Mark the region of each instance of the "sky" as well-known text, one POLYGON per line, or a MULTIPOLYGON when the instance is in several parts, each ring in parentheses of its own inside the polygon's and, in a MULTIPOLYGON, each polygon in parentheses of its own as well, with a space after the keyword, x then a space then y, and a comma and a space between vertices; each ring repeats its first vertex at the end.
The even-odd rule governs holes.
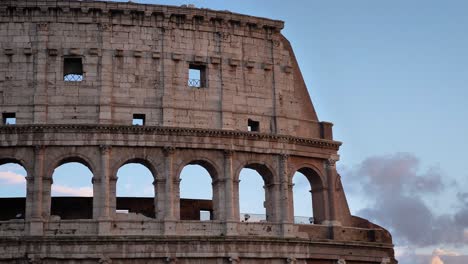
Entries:
MULTIPOLYGON (((133 2, 176 5, 189 4, 201 7, 284 20, 286 25, 282 32, 291 42, 320 121, 334 122, 334 139, 344 142, 339 152, 341 157, 338 167, 352 213, 369 219, 389 229, 393 233, 397 257, 401 264, 449 264, 468 263, 468 138, 468 105, 465 101, 468 97, 468 15, 468 0, 411 0, 376 1, 372 0, 295 0, 291 1, 271 0, 239 1, 201 0, 142 1, 133 2)), ((187 175, 182 177, 181 194, 201 198, 207 192, 191 193, 186 186, 210 183, 208 173, 199 168, 187 168, 187 175)), ((249 177, 256 173, 246 170, 241 177, 241 197, 259 201, 255 194, 262 193, 260 177, 249 177)), ((89 175, 75 181, 62 181, 58 171, 55 194, 62 195, 76 190, 89 195, 89 175), (77 183, 85 178, 85 182, 77 183)), ((0 168, 0 195, 14 195, 6 191, 7 186, 20 186, 21 179, 13 175, 22 173, 9 165, 0 168)), ((241 212, 264 213, 261 204, 252 204, 241 200, 241 212)), ((297 194, 295 201, 307 194, 305 181, 299 176, 295 177, 297 194)), ((311 216, 308 203, 296 205, 296 215, 311 216)), ((144 168, 128 167, 121 173, 144 175, 144 168)), ((126 184, 121 176, 121 195, 126 195, 125 189, 131 182, 126 184)), ((151 189, 146 188, 145 194, 151 194, 151 189)))

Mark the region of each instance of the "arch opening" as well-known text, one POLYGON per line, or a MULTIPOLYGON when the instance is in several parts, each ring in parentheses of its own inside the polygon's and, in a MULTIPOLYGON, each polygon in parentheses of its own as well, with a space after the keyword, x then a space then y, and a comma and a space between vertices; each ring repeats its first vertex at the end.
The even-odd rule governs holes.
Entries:
POLYGON ((17 161, 8 159, 10 160, 0 160, 0 208, 3 208, 0 212, 0 221, 5 221, 15 219, 25 219, 26 211, 26 203, 27 185, 26 181, 27 173, 24 167, 17 161))
POLYGON ((274 192, 272 182, 273 184, 273 175, 269 168, 261 164, 248 164, 240 171, 239 178, 239 201, 240 221, 247 222, 257 222, 272 221, 274 212, 273 194, 274 192))
POLYGON ((128 162, 120 167, 117 172, 116 193, 116 203, 115 205, 117 217, 130 214, 142 215, 146 217, 155 218, 156 216, 155 209, 156 201, 155 176, 149 168, 149 166, 146 162, 135 160, 128 162))
POLYGON ((326 195, 322 180, 318 173, 314 170, 305 166, 295 172, 292 179, 293 185, 294 222, 300 224, 321 224, 325 219, 325 195, 326 195))
POLYGON ((217 192, 213 183, 216 176, 216 172, 215 168, 205 161, 193 161, 184 166, 180 173, 180 220, 196 220, 205 221, 218 219, 217 197, 216 199, 217 192))
POLYGON ((93 219, 93 182, 92 184, 93 174, 89 165, 80 159, 71 158, 60 162, 58 167, 56 167, 52 174, 51 197, 51 215, 52 219, 61 219, 65 220, 78 219, 93 219))

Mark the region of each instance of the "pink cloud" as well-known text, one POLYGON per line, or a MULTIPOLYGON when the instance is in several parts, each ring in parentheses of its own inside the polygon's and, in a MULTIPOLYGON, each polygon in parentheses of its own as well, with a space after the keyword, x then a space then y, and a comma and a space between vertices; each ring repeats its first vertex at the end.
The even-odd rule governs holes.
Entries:
POLYGON ((15 185, 24 184, 26 181, 25 176, 13 172, 7 171, 0 171, 0 181, 2 184, 3 185, 15 185))
POLYGON ((52 184, 52 194, 55 195, 73 196, 88 197, 92 197, 93 195, 93 191, 92 187, 76 187, 78 188, 59 185, 54 184, 53 186, 52 184))

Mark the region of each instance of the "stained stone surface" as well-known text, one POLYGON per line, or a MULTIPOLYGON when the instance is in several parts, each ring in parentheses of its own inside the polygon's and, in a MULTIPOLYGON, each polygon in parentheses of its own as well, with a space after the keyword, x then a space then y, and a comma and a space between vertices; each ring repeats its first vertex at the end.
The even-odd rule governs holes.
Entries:
POLYGON ((2 115, 0 130, 0 164, 19 163, 27 172, 27 196, 25 200, 0 200, 6 207, 0 218, 18 210, 25 216, 0 222, 0 263, 328 263, 395 263, 391 234, 383 228, 351 214, 336 166, 340 142, 333 140, 332 124, 318 119, 290 44, 281 33, 284 23, 280 21, 206 9, 115 2, 52 0, 2 0, 0 4, 0 111, 2 115), (52 174, 55 168, 67 162, 81 162, 93 172, 93 198, 89 200, 69 200, 70 208, 66 208, 66 199, 61 200, 62 208, 57 210, 51 197, 52 174), (266 222, 240 222, 239 203, 239 174, 244 167, 256 170, 265 182, 266 222), (118 201, 116 197, 117 169, 128 163, 141 163, 153 173, 156 197, 139 204, 136 200, 118 201), (181 201, 179 193, 180 172, 187 164, 199 164, 208 171, 212 179, 213 200, 181 201), (303 173, 311 183, 311 196, 303 198, 313 200, 314 222, 306 225, 294 223, 292 177, 296 171, 303 173), (210 221, 196 220, 201 209, 211 211, 210 221), (116 212, 119 202, 136 209, 125 214, 116 212), (67 209, 69 219, 55 215, 67 209))

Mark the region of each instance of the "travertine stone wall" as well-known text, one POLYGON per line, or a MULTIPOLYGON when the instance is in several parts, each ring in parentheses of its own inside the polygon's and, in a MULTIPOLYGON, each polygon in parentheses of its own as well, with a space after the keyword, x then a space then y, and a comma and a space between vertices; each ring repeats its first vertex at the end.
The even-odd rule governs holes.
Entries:
POLYGON ((0 222, 0 263, 338 263, 395 263, 391 235, 384 229, 363 219, 351 215, 336 164, 341 143, 333 140, 331 123, 319 122, 290 44, 280 33, 284 22, 221 11, 192 8, 110 2, 59 0, 2 0, 0 4, 0 112, 3 118, 15 113, 17 125, 0 124, 0 165, 17 162, 27 170, 27 192, 24 218, 0 222), (53 170, 65 162, 81 162, 93 172, 92 219, 66 220, 51 214, 51 190, 53 170), (122 215, 116 213, 116 195, 117 169, 130 162, 143 164, 153 173, 155 219, 132 214, 122 215), (212 178, 213 221, 185 221, 180 218, 179 172, 188 164, 202 165, 212 178), (266 221, 256 223, 239 221, 239 173, 244 168, 256 170, 264 180, 266 221), (314 224, 302 225, 294 223, 292 178, 295 172, 304 173, 310 184, 313 203, 314 224), (64 59, 81 58, 83 65, 83 80, 76 82, 64 81, 64 59), (206 83, 201 89, 188 86, 190 64, 204 69, 206 83), (145 126, 132 126, 133 114, 145 114, 145 126), (248 131, 248 119, 259 122, 259 131, 248 131))
POLYGON ((247 119, 260 121, 260 132, 319 138, 321 127, 310 100, 291 47, 280 32, 284 22, 203 9, 115 3, 108 2, 52 1, 22 1, 2 1, 0 8, 0 92, 3 102, 0 106, 0 112, 16 112, 18 124, 131 124, 133 113, 146 114, 146 124, 158 126, 209 128, 247 131, 247 119), (82 82, 66 82, 63 78, 64 57, 82 57, 84 77, 82 82), (199 89, 188 87, 188 70, 191 63, 206 66, 206 87, 199 89))

